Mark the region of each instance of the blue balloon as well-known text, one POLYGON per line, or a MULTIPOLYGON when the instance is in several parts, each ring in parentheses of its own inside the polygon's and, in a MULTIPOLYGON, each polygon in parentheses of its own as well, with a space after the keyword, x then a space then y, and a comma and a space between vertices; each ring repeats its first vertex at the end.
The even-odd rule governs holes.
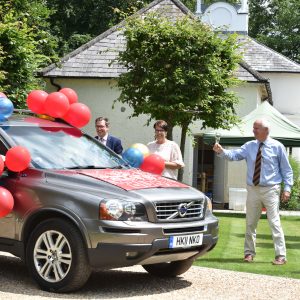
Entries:
POLYGON ((127 150, 123 152, 122 157, 125 160, 129 163, 129 165, 135 168, 138 168, 142 163, 144 158, 143 154, 139 149, 135 148, 128 148, 127 150))
POLYGON ((13 112, 14 108, 13 104, 9 99, 4 97, 0 97, 0 119, 1 121, 5 120, 9 118, 13 112))
POLYGON ((5 122, 9 119, 5 117, 6 116, 0 115, 0 122, 5 122))

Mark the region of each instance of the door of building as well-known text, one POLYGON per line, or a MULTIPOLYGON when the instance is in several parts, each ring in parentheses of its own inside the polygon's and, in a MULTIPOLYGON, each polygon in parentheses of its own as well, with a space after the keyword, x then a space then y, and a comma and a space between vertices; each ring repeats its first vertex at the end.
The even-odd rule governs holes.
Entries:
POLYGON ((208 145, 203 143, 203 137, 195 137, 197 143, 194 152, 194 178, 193 182, 195 187, 206 194, 209 198, 213 199, 213 195, 214 173, 214 152, 212 149, 212 145, 208 145))

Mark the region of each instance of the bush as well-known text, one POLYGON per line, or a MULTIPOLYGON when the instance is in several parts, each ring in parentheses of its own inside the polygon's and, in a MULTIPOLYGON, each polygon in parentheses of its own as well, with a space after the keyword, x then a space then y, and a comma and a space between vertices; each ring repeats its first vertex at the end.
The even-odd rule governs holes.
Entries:
POLYGON ((286 203, 281 202, 280 205, 280 210, 300 210, 300 165, 299 161, 294 158, 290 156, 289 159, 291 166, 293 170, 294 180, 294 184, 291 191, 291 196, 290 200, 286 203))

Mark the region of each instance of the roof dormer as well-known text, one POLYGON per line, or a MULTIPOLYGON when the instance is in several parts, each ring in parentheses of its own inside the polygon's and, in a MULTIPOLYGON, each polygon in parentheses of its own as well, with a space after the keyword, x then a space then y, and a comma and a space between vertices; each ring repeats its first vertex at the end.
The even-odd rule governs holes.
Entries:
POLYGON ((203 22, 211 26, 217 30, 231 32, 236 32, 242 34, 248 34, 248 4, 247 0, 241 0, 240 4, 233 5, 226 2, 217 2, 210 5, 204 5, 201 0, 197 0, 196 14, 200 17, 203 22))

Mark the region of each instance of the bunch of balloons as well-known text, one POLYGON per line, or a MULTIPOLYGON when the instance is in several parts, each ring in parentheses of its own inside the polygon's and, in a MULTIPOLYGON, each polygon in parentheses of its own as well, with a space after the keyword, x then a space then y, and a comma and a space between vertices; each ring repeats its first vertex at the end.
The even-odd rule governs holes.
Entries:
POLYGON ((7 97, 4 93, 0 92, 0 121, 4 121, 6 120, 10 117, 13 112, 14 108, 13 104, 7 97))
POLYGON ((77 94, 73 89, 69 88, 62 88, 57 92, 53 92, 49 94, 44 91, 40 90, 34 90, 29 93, 26 100, 28 108, 33 112, 41 115, 45 114, 55 118, 59 118, 63 119, 71 125, 80 128, 88 124, 91 118, 91 113, 88 107, 84 104, 78 102, 78 98, 77 94))
MULTIPOLYGON (((4 169, 4 163, 8 169, 15 172, 19 172, 25 170, 29 166, 31 159, 30 152, 24 147, 20 146, 16 146, 9 149, 6 154, 5 159, 5 164, 1 155, 0 158, 0 176, 4 169)), ((0 218, 5 216, 9 214, 12 210, 14 206, 14 200, 12 194, 8 190, 3 187, 0 187, 0 218)))
POLYGON ((139 143, 135 143, 137 144, 134 144, 123 153, 122 156, 123 159, 128 162, 129 165, 135 168, 139 168, 143 171, 161 175, 164 169, 165 165, 163 158, 156 154, 150 154, 149 151, 148 147, 143 144, 139 143))

